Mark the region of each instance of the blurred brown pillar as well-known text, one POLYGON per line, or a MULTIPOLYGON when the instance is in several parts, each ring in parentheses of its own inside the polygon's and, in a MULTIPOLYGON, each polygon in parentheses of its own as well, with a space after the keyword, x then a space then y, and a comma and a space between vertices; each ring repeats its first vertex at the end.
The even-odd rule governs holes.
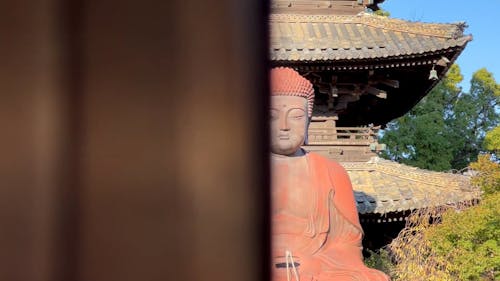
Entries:
MULTIPOLYGON (((21 1, 1 1, 0 33, 4 39, 0 45, 0 123, 1 132, 0 156, 0 280, 19 281, 47 281, 57 277, 54 270, 55 264, 60 262, 59 258, 66 244, 62 240, 60 249, 55 242, 63 233, 57 228, 63 218, 61 208, 64 203, 62 187, 69 170, 64 155, 67 151, 66 111, 67 107, 64 100, 61 61, 64 54, 61 43, 57 4, 55 1, 21 1)), ((72 187, 65 182, 63 187, 68 190, 72 187)))
POLYGON ((113 2, 96 0, 71 2, 46 0, 27 3, 15 2, 0 8, 9 17, 0 19, 0 32, 10 39, 8 44, 0 44, 3 64, 0 71, 1 124, 5 138, 2 144, 0 203, 0 280, 93 280, 265 280, 267 276, 267 212, 268 204, 265 113, 267 99, 266 56, 266 12, 261 1, 214 1, 125 1, 113 2))

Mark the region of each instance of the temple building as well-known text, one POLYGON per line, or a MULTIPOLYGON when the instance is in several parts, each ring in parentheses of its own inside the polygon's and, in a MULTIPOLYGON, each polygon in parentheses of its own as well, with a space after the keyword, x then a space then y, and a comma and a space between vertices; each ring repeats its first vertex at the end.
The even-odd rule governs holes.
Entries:
MULTIPOLYGON (((346 169, 351 177, 361 221, 367 236, 387 235, 389 239, 402 228, 405 219, 412 210, 433 206, 472 202, 480 198, 477 190, 471 187, 468 176, 458 174, 433 172, 407 166, 376 157, 385 147, 377 142, 378 131, 392 120, 403 115, 419 102, 444 76, 449 68, 472 39, 471 35, 464 35, 465 23, 444 24, 413 22, 376 15, 371 11, 377 11, 382 0, 287 0, 274 0, 271 5, 270 26, 270 57, 272 66, 284 66, 294 68, 315 85, 315 106, 305 150, 313 151, 340 162, 346 169), (380 233, 382 223, 386 232, 380 233)), ((376 241, 383 243, 384 237, 376 237, 376 241)))

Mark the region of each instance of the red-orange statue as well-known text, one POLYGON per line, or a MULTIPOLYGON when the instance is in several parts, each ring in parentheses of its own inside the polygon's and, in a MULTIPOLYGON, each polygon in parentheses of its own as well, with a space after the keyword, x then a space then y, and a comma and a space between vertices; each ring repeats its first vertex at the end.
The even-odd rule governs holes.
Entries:
POLYGON ((366 267, 363 263, 361 240, 363 234, 358 217, 351 184, 348 175, 340 165, 314 153, 305 152, 301 147, 306 137, 308 124, 312 111, 314 92, 311 83, 290 68, 276 68, 271 70, 271 109, 272 195, 272 270, 274 281, 295 280, 341 281, 362 280, 390 280, 384 273, 366 267))

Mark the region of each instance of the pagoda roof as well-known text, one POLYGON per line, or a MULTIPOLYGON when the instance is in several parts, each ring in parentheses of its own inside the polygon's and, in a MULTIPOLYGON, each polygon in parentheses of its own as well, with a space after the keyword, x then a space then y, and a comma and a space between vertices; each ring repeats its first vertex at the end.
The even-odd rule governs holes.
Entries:
POLYGON ((330 14, 312 9, 305 9, 304 13, 292 12, 271 13, 270 18, 270 57, 272 66, 292 67, 311 81, 315 88, 316 98, 315 107, 329 105, 327 115, 338 116, 337 125, 346 127, 363 126, 371 124, 384 126, 392 120, 405 114, 423 98, 444 76, 451 65, 472 39, 472 35, 463 35, 466 24, 462 22, 448 24, 413 22, 385 17, 363 12, 353 15, 330 14), (329 96, 334 97, 331 101, 329 96))
POLYGON ((423 56, 452 48, 462 49, 473 38, 469 35, 464 37, 463 32, 466 25, 463 23, 443 24, 412 22, 364 13, 356 15, 312 15, 290 14, 271 14, 270 19, 270 31, 271 60, 296 62, 303 61, 315 62, 326 61, 332 62, 346 60, 366 60, 423 56))
POLYGON ((469 177, 465 175, 430 171, 413 167, 375 157, 367 162, 359 162, 341 163, 347 171, 352 182, 359 214, 383 214, 410 211, 435 206, 442 206, 473 202, 480 198, 480 190, 471 186, 469 177))
POLYGON ((377 6, 385 0, 271 0, 271 9, 272 13, 288 13, 311 14, 324 14, 347 15, 355 15, 367 9, 374 11, 381 9, 377 6))

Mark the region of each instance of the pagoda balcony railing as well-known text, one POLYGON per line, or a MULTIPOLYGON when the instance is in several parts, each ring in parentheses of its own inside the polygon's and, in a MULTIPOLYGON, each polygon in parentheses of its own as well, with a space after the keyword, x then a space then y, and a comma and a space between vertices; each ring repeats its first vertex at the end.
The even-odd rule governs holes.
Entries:
POLYGON ((308 135, 308 145, 319 145, 342 146, 372 146, 378 143, 377 136, 380 127, 342 127, 328 128, 315 127, 309 128, 308 135))

